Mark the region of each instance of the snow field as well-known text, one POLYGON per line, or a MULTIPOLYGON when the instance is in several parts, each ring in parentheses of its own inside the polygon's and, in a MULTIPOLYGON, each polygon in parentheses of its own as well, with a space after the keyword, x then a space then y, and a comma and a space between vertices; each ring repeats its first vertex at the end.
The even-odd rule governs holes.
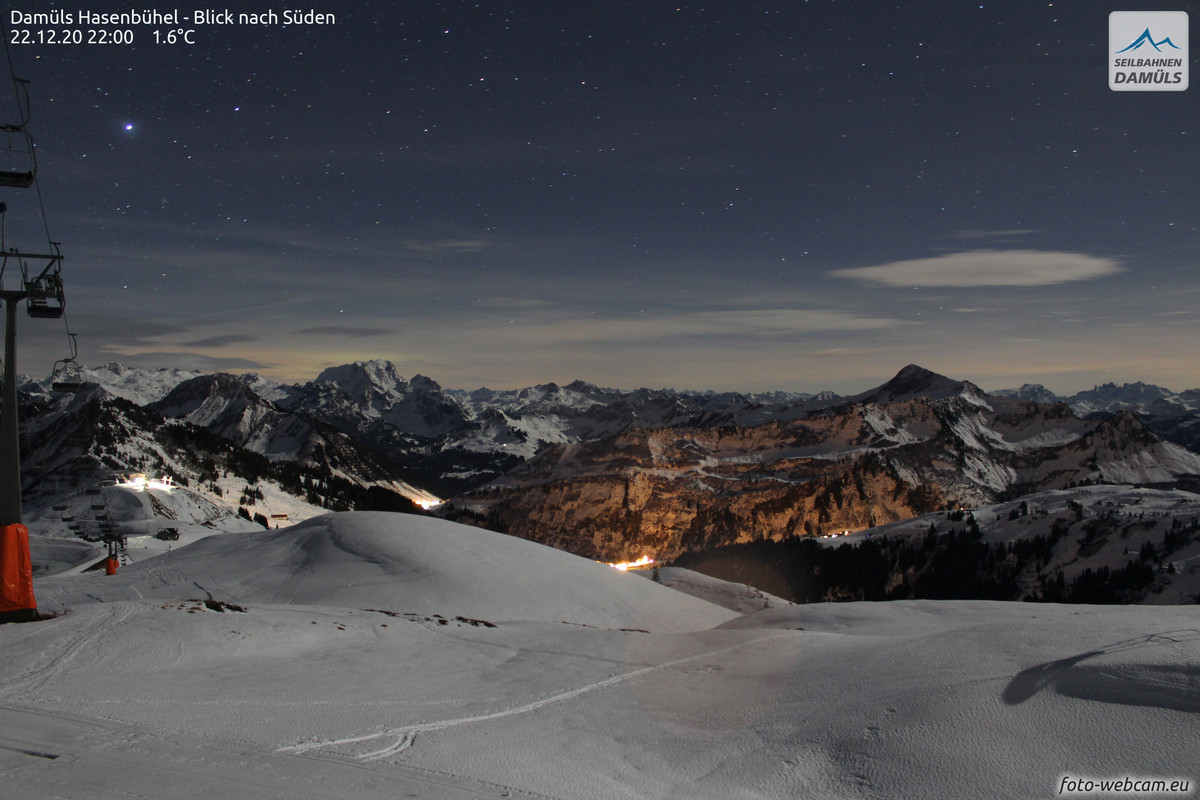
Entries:
MULTIPOLYGON (((1051 797, 1062 774, 1199 777, 1195 759, 1200 709, 1200 607, 1101 607, 965 602, 913 602, 759 606, 743 587, 730 587, 722 607, 548 548, 438 520, 387 514, 342 514, 314 519, 287 530, 216 536, 122 569, 118 575, 59 575, 37 582, 39 603, 66 613, 45 623, 0 626, 0 782, 17 797, 372 797, 741 798, 1051 797)), ((716 598, 720 584, 671 572, 664 577, 716 598)))

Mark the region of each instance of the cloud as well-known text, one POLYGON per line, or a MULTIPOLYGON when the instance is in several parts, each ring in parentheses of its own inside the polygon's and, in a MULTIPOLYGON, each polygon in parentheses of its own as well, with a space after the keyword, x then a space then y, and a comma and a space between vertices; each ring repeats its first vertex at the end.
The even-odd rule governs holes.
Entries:
POLYGON ((877 286, 896 287, 934 287, 971 288, 989 286, 1022 287, 1044 286, 1098 278, 1123 272, 1123 268, 1115 260, 1065 252, 1029 250, 978 250, 922 259, 909 260, 868 267, 835 270, 829 273, 832 277, 856 280, 877 286))
POLYGON ((945 238, 960 239, 1009 239, 1041 233, 1041 229, 1009 229, 993 230, 971 229, 954 232, 949 234, 945 238))
POLYGON ((808 352, 806 355, 811 358, 833 358, 840 359, 874 354, 879 351, 877 349, 869 348, 839 347, 832 347, 808 352))
POLYGON ((535 298, 507 297, 495 297, 483 299, 479 303, 479 305, 490 308, 509 309, 520 309, 543 308, 551 306, 551 302, 547 300, 535 298))
POLYGON ((181 343, 181 346, 190 347, 222 347, 233 344, 240 344, 250 342, 257 341, 258 337, 245 335, 231 334, 229 335, 221 335, 193 341, 181 343))
POLYGON ((79 334, 79 343, 82 348, 103 342, 109 350, 116 351, 121 348, 133 348, 158 345, 163 339, 195 332, 184 325, 141 317, 122 317, 105 314, 79 313, 72 320, 72 329, 79 334))
POLYGON ((685 333, 697 333, 764 335, 774 335, 831 331, 848 331, 873 330, 889 328, 902 323, 896 320, 866 316, 834 310, 781 308, 783 309, 748 309, 744 310, 699 312, 681 315, 674 322, 682 327, 685 333))
POLYGON ((557 313, 528 317, 512 324, 496 325, 495 319, 479 319, 472 325, 464 324, 457 326, 463 334, 469 329, 471 338, 476 341, 482 336, 492 343, 505 342, 514 347, 528 348, 539 344, 557 347, 565 343, 581 343, 591 347, 610 347, 632 342, 644 347, 653 342, 729 338, 734 341, 836 332, 852 332, 887 329, 906 324, 899 320, 824 309, 762 308, 750 309, 694 311, 658 310, 634 316, 567 316, 557 313))
POLYGON ((428 241, 410 240, 404 241, 404 248, 409 251, 426 254, 444 254, 477 252, 487 248, 489 243, 485 240, 479 239, 450 239, 446 240, 434 240, 428 241))
POLYGON ((297 333, 310 335, 344 337, 349 338, 368 338, 388 335, 393 332, 385 328, 375 327, 329 326, 319 326, 302 329, 297 333))

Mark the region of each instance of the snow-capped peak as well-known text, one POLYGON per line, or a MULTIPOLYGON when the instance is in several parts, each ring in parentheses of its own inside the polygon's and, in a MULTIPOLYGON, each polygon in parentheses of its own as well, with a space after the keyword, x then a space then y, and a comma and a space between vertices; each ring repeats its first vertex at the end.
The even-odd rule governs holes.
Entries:
POLYGON ((85 382, 97 384, 111 395, 123 398, 139 405, 147 405, 162 399, 181 383, 205 374, 198 371, 168 368, 146 369, 125 366, 115 362, 110 362, 100 367, 92 368, 81 366, 81 376, 85 382))
POLYGON ((1011 398, 1024 401, 1043 403, 1052 403, 1062 400, 1042 384, 1033 384, 1025 383, 1018 389, 1004 389, 991 392, 993 395, 1011 398))
POLYGON ((404 391, 408 389, 408 383, 398 373, 393 363, 386 360, 376 359, 368 361, 356 361, 352 363, 327 368, 318 375, 315 382, 320 383, 325 382, 334 384, 353 396, 378 393, 385 395, 397 391, 404 391))

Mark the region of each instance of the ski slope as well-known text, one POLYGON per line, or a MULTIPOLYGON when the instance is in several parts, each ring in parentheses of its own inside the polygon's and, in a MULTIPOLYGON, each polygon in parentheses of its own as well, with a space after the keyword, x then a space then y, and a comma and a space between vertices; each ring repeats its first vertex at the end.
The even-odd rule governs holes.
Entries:
POLYGON ((530 543, 438 520, 393 514, 352 513, 315 518, 286 530, 223 534, 123 568, 117 575, 63 573, 37 580, 39 606, 62 615, 42 623, 0 626, 0 785, 13 797, 144 798, 240 797, 871 798, 1050 797, 1064 777, 1150 776, 1196 781, 1197 716, 1200 712, 1200 606, 1100 607, 965 602, 793 605, 671 570, 661 576, 689 593, 530 543))

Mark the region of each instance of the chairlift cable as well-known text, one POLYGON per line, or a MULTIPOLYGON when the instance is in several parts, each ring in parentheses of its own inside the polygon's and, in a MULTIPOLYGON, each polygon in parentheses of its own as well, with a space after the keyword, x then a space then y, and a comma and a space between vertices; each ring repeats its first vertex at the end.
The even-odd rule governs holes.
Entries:
MULTIPOLYGON (((20 133, 25 137, 30 163, 30 174, 37 198, 47 242, 52 247, 55 243, 50 232, 44 201, 37 175, 36 148, 27 128, 31 118, 31 101, 28 88, 29 80, 17 77, 10 46, 7 36, 3 42, 9 74, 13 87, 13 97, 21 124, 7 126, 11 131, 20 133)), ((56 267, 55 273, 61 265, 59 260, 50 265, 56 267)))
MULTIPOLYGON (((35 147, 26 127, 32 114, 27 80, 16 76, 9 44, 5 39, 5 51, 21 121, 20 125, 7 125, 2 128, 11 132, 19 132, 25 139, 30 169, 28 173, 0 171, 0 185, 22 188, 33 186, 49 251, 43 254, 22 253, 16 248, 8 250, 5 229, 0 227, 0 282, 9 257, 14 258, 20 266, 22 283, 27 293, 27 310, 30 316, 53 318, 62 317, 65 307, 65 298, 61 273, 62 257, 59 243, 54 241, 50 229, 43 196, 37 176, 35 147), (27 259, 45 261, 41 271, 31 277, 27 259)), ((6 210, 0 202, 0 217, 6 210)))
POLYGON ((14 89, 14 102, 17 104, 18 116, 22 121, 21 128, 23 128, 28 124, 29 118, 29 111, 28 94, 27 90, 25 91, 26 103, 24 108, 21 107, 19 86, 21 88, 22 80, 17 77, 9 43, 7 35, 4 39, 4 49, 10 77, 12 81, 14 89))
POLYGON ((0 172, 0 185, 21 188, 29 188, 36 178, 37 169, 35 147, 31 136, 28 131, 28 126, 31 116, 31 106, 27 79, 17 77, 8 39, 4 38, 5 53, 13 90, 13 100, 17 108, 16 116, 19 122, 0 126, 0 131, 7 133, 9 141, 7 151, 11 153, 17 151, 13 146, 13 137, 19 134, 24 140, 24 151, 29 160, 29 170, 25 172, 6 168, 0 172))
MULTIPOLYGON (((44 204, 39 182, 35 173, 33 184, 37 198, 47 242, 57 253, 57 247, 58 243, 53 241, 48 224, 48 220, 44 204)), ((55 262, 56 266, 55 273, 61 269, 61 255, 59 260, 55 262)))

